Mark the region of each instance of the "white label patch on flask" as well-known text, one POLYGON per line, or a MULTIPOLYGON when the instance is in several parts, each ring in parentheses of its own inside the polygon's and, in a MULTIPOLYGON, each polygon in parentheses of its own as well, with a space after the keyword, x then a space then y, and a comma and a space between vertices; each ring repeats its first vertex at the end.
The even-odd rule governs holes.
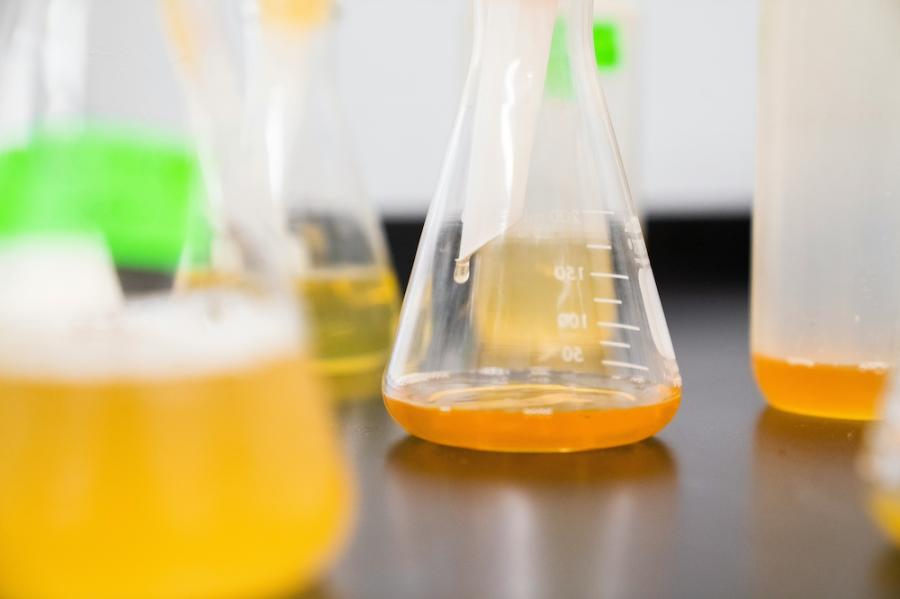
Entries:
POLYGON ((484 44, 475 58, 479 65, 478 85, 466 198, 462 219, 463 226, 459 256, 460 262, 470 257, 479 249, 514 226, 522 217, 528 174, 538 115, 541 106, 558 4, 557 0, 494 0, 487 4, 484 16, 484 44))

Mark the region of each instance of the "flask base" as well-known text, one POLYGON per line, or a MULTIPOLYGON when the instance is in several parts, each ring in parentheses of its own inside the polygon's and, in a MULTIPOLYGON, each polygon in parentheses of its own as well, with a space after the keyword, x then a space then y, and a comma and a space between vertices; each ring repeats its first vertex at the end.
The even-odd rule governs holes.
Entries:
POLYGON ((652 401, 648 401, 647 390, 642 390, 641 396, 618 390, 581 388, 547 384, 515 384, 452 388, 436 391, 433 382, 407 385, 385 393, 385 404, 394 419, 410 434, 435 443, 478 450, 541 453, 583 451, 631 444, 654 436, 671 421, 680 404, 681 388, 653 387, 652 401))

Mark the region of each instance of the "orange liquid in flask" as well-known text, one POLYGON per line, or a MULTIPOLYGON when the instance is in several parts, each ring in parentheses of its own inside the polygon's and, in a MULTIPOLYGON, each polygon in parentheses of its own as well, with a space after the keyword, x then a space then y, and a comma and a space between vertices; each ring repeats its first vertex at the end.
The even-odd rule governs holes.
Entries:
POLYGON ((415 385, 408 389, 405 397, 386 396, 386 405, 393 418, 411 434, 436 443, 475 449, 520 452, 562 452, 618 446, 640 441, 656 434, 670 422, 680 405, 681 388, 661 388, 654 391, 658 402, 625 407, 633 398, 622 392, 525 384, 460 389, 433 393, 422 401, 409 396, 416 393, 415 385))
POLYGON ((812 363, 803 363, 754 354, 753 365, 757 382, 764 396, 773 407, 790 412, 814 416, 858 420, 874 419, 877 415, 877 408, 888 378, 887 368, 868 368, 858 365, 843 365, 812 363))

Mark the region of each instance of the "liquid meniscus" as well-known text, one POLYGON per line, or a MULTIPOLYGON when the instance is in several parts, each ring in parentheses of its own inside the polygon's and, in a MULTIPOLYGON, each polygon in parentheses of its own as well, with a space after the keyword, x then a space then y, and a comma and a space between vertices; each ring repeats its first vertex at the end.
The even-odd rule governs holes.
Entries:
POLYGON ((790 412, 814 416, 845 419, 867 420, 877 418, 879 403, 887 383, 888 371, 885 367, 869 368, 859 365, 844 365, 802 362, 754 354, 752 361, 757 382, 764 396, 773 407, 790 412))
POLYGON ((674 416, 680 404, 681 388, 652 387, 640 390, 626 391, 539 384, 517 384, 486 386, 464 386, 445 380, 406 385, 393 392, 389 390, 385 396, 386 405, 393 418, 411 434, 436 443, 474 449, 517 452, 566 452, 625 445, 649 438, 664 428, 674 416), (438 389, 449 384, 450 388, 438 389))

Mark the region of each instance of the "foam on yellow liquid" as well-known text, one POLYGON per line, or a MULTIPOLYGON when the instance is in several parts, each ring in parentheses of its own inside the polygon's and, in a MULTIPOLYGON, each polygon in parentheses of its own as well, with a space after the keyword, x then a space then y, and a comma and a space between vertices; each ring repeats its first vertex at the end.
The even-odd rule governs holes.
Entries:
POLYGON ((297 289, 306 307, 315 367, 331 384, 336 395, 341 398, 368 397, 378 394, 382 372, 388 357, 399 312, 399 293, 396 279, 391 269, 371 267, 347 267, 325 270, 313 270, 298 279, 297 289))
POLYGON ((879 403, 888 380, 888 371, 885 366, 843 365, 815 363, 775 358, 760 354, 754 354, 752 359, 755 376, 763 395, 773 407, 785 411, 813 416, 859 420, 869 420, 877 417, 879 403))
POLYGON ((483 450, 531 452, 565 452, 624 445, 651 437, 665 427, 676 414, 681 399, 681 387, 636 380, 642 373, 609 366, 603 362, 629 359, 621 347, 607 343, 638 342, 621 329, 598 327, 597 322, 619 323, 619 305, 595 300, 619 300, 612 278, 593 277, 590 273, 612 273, 611 253, 595 240, 566 237, 555 239, 507 239, 487 245, 473 260, 473 326, 477 333, 477 360, 483 367, 517 371, 544 370, 546 382, 521 381, 502 385, 485 382, 484 377, 455 373, 428 379, 395 381, 385 391, 385 403, 393 418, 411 434, 437 443, 483 450), (567 375, 566 385, 553 372, 567 375))
POLYGON ((42 340, 26 330, 3 332, 19 341, 0 350, 0 595, 6 599, 90 599, 231 598, 283 596, 308 584, 334 554, 347 527, 350 492, 323 394, 311 375, 308 361, 298 356, 292 343, 278 337, 291 329, 268 306, 243 305, 240 297, 218 301, 223 321, 197 322, 195 305, 171 310, 174 297, 159 306, 145 305, 113 334, 110 329, 89 327, 67 337, 56 330, 42 340))

